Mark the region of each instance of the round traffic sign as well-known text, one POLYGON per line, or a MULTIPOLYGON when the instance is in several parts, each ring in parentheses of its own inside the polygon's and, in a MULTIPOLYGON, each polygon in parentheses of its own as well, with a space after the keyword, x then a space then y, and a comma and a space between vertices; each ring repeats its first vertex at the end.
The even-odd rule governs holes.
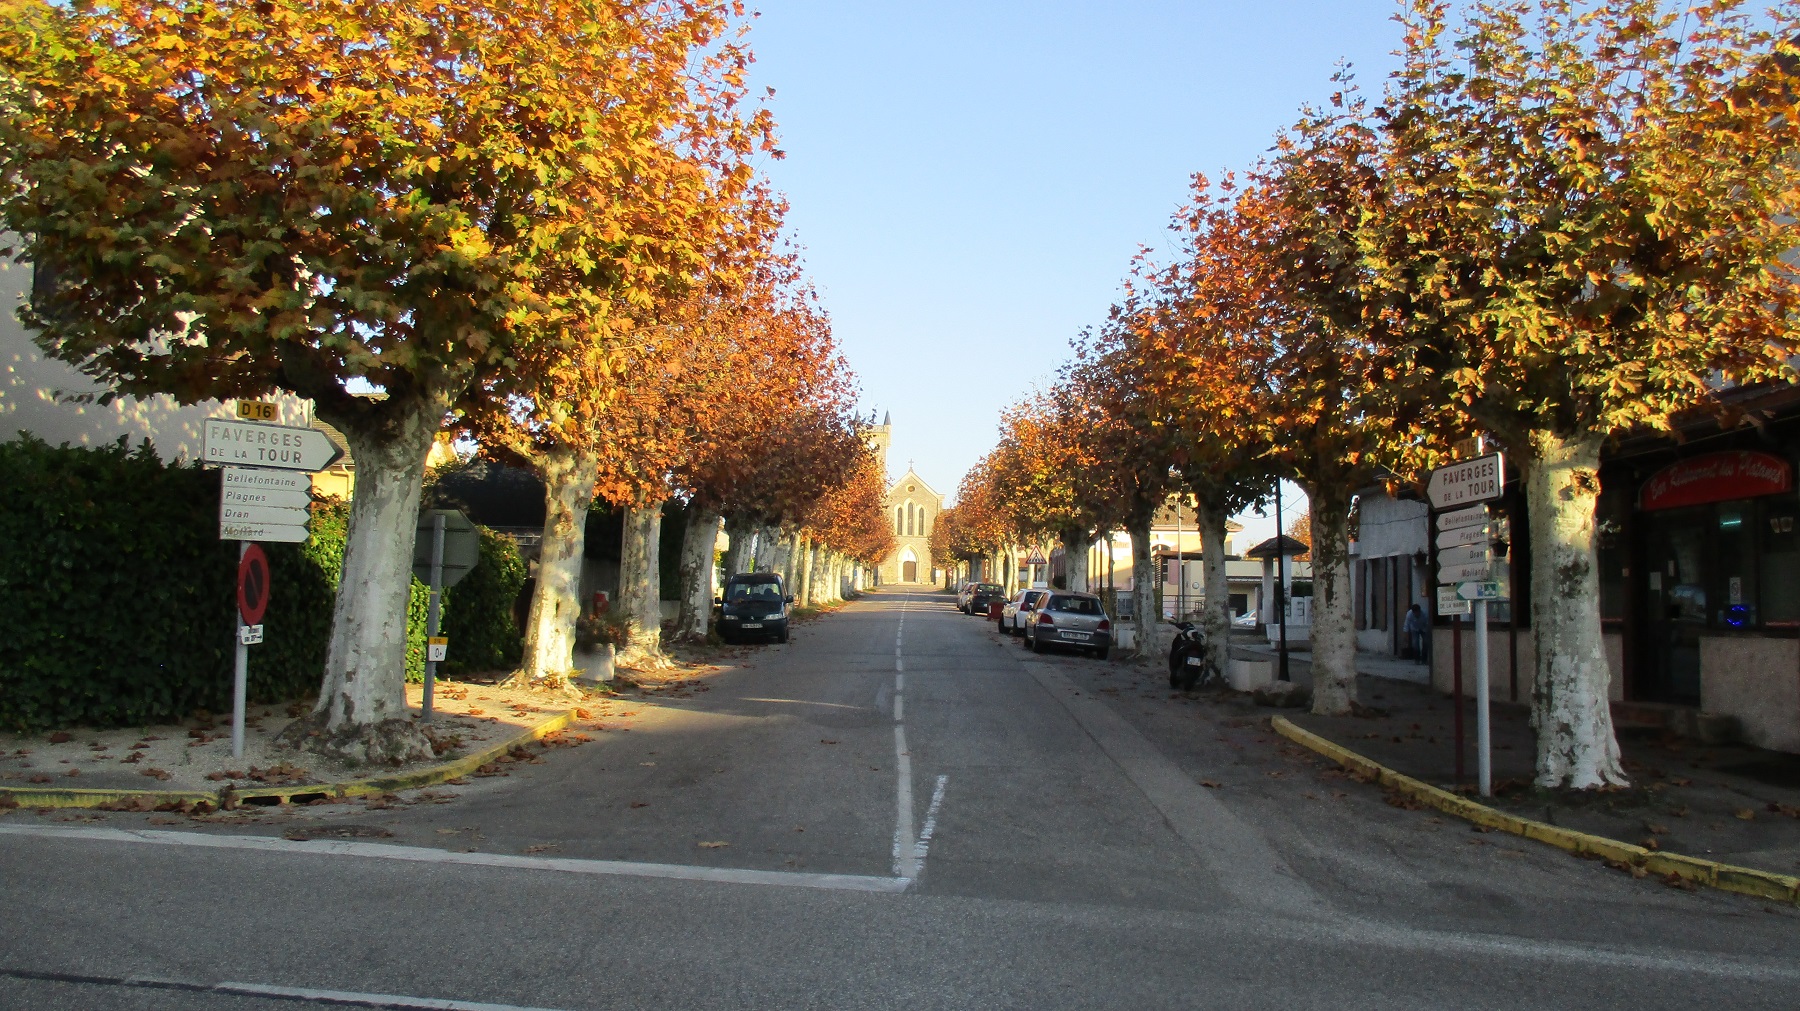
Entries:
POLYGON ((243 622, 247 625, 255 625, 261 622, 268 606, 271 580, 269 562, 265 553, 259 544, 246 544, 238 569, 237 596, 239 612, 243 622))

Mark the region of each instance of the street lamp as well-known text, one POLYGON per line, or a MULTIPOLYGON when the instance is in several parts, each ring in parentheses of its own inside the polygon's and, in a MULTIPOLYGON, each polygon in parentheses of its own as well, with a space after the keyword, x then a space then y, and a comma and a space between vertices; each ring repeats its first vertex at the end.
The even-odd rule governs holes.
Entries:
POLYGON ((1281 480, 1277 477, 1275 490, 1276 504, 1277 534, 1276 540, 1277 558, 1276 601, 1279 625, 1278 680, 1291 681, 1289 665, 1286 610, 1287 598, 1287 558, 1285 544, 1281 480))

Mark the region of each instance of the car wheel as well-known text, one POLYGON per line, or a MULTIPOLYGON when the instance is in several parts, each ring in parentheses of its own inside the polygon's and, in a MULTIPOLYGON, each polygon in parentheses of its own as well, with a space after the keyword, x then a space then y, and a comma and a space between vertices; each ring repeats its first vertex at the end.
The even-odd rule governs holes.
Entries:
POLYGON ((728 645, 736 645, 737 641, 735 637, 728 632, 720 631, 718 636, 722 642, 728 645))
POLYGON ((777 643, 785 644, 789 642, 790 634, 789 630, 784 627, 779 633, 776 638, 777 643))
POLYGON ((1043 654, 1047 652, 1048 647, 1044 644, 1042 640, 1034 636, 1031 640, 1030 647, 1033 653, 1038 654, 1043 654))

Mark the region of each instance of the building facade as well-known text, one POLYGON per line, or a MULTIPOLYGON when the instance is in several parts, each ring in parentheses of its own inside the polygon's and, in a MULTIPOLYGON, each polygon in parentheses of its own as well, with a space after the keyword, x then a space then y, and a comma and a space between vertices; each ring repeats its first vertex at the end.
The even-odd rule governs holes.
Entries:
MULTIPOLYGON (((879 584, 935 584, 940 579, 930 548, 930 535, 938 516, 943 510, 944 496, 934 489, 909 465, 907 471, 890 485, 885 502, 886 514, 894 529, 897 548, 876 567, 879 584)), ((891 415, 884 415, 881 425, 869 429, 866 438, 879 456, 884 470, 892 432, 891 415)))

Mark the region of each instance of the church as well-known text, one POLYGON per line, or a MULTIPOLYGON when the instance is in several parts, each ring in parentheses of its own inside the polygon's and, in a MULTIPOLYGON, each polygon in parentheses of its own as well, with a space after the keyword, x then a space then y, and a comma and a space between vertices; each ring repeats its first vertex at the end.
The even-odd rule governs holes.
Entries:
MULTIPOLYGON (((909 462, 908 470, 889 486, 886 499, 886 513, 892 520, 897 543, 894 552, 880 562, 877 572, 879 584, 934 584, 937 578, 930 547, 930 532, 943 506, 944 497, 919 477, 909 462)), ((891 437, 891 414, 884 415, 882 424, 869 430, 868 437, 885 470, 891 437)))

